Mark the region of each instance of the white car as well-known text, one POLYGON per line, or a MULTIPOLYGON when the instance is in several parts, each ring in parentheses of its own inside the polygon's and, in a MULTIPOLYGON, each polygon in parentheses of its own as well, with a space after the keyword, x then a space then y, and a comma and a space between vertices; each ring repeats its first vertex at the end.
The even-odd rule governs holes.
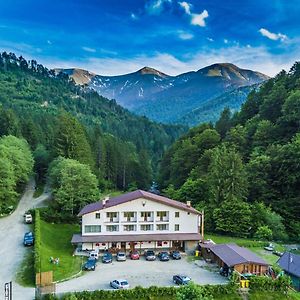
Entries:
POLYGON ((29 213, 25 213, 24 216, 24 222, 27 224, 31 224, 33 220, 32 215, 29 213))
POLYGON ((91 251, 89 255, 89 258, 92 258, 98 260, 99 256, 99 252, 95 250, 96 251, 91 251))
POLYGON ((115 289, 127 289, 129 288, 129 284, 127 280, 123 279, 118 279, 114 280, 110 282, 110 286, 115 289))
POLYGON ((124 252, 118 252, 117 255, 116 259, 118 260, 116 261, 126 261, 126 253, 124 252))

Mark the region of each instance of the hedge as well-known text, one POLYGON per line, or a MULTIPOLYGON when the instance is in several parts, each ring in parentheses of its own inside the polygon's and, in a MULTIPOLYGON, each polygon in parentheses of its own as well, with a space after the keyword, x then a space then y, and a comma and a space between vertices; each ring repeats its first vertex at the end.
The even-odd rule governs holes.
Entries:
MULTIPOLYGON (((49 300, 55 300, 59 299, 66 300, 132 300, 136 299, 143 300, 148 300, 164 298, 171 299, 177 299, 178 294, 184 294, 184 289, 189 288, 184 286, 179 288, 177 287, 162 287, 152 286, 148 288, 136 287, 132 289, 124 290, 117 290, 113 291, 105 290, 99 290, 91 292, 86 291, 66 294, 61 297, 59 297, 52 295, 47 295, 42 299, 49 300)), ((207 296, 213 298, 213 296, 225 295, 229 295, 236 294, 237 292, 236 286, 232 284, 225 285, 202 285, 204 286, 193 285, 201 290, 201 294, 205 297, 207 296)))
POLYGON ((250 280, 250 292, 265 291, 287 293, 288 290, 290 285, 291 285, 291 281, 290 277, 284 275, 274 279, 270 278, 272 277, 262 276, 252 277, 250 280))
POLYGON ((41 232, 40 217, 40 213, 38 209, 36 209, 35 212, 34 234, 35 238, 34 245, 34 267, 35 273, 39 273, 41 271, 40 268, 40 255, 41 237, 41 232))

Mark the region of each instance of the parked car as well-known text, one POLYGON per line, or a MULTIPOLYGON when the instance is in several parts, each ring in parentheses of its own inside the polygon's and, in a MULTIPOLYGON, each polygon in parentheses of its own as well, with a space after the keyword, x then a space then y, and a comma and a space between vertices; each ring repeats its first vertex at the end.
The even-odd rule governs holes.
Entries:
POLYGON ((114 280, 110 282, 110 286, 115 289, 127 289, 129 288, 129 284, 127 280, 123 279, 118 279, 114 280))
POLYGON ((116 256, 117 261, 126 261, 126 253, 121 251, 117 253, 117 258, 116 256))
POLYGON ((32 232, 26 232, 24 235, 24 237, 23 242, 24 246, 30 246, 34 245, 34 236, 32 232))
POLYGON ((183 275, 174 275, 173 277, 173 281, 175 284, 184 285, 188 284, 191 280, 191 278, 187 276, 183 275))
POLYGON ((105 263, 111 263, 112 261, 112 254, 109 252, 105 252, 102 258, 102 262, 105 263))
POLYGON ((140 256, 139 257, 139 252, 136 250, 134 250, 130 252, 130 258, 133 260, 139 260, 140 256))
POLYGON ((32 215, 30 213, 26 212, 24 215, 24 222, 27 224, 31 224, 33 220, 32 215))
POLYGON ((99 252, 95 250, 91 251, 89 254, 89 258, 92 258, 98 260, 99 256, 99 252))
POLYGON ((169 261, 170 258, 168 252, 164 251, 162 253, 161 251, 158 255, 160 261, 169 261))
POLYGON ((174 259, 177 260, 181 259, 181 253, 177 250, 172 251, 170 252, 170 256, 174 259))
POLYGON ((92 258, 88 258, 88 259, 85 264, 84 263, 83 269, 89 271, 95 271, 96 267, 96 261, 97 263, 96 259, 92 258))
POLYGON ((145 253, 145 257, 147 261, 152 261, 156 260, 156 256, 153 250, 146 250, 145 253))
POLYGON ((266 250, 269 251, 274 251, 274 245, 271 243, 269 243, 269 245, 263 248, 266 250))

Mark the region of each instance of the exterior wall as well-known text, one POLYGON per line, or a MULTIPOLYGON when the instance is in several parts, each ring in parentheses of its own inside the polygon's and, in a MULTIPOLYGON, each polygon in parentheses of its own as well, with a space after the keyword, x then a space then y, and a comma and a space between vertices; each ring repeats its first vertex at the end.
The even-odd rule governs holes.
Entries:
POLYGON ((234 270, 235 270, 242 274, 245 273, 250 273, 254 274, 261 275, 265 274, 267 271, 267 266, 254 264, 239 264, 241 265, 236 265, 234 266, 234 270))
POLYGON ((197 241, 185 241, 184 244, 184 251, 187 253, 191 254, 196 250, 198 243, 197 241))
POLYGON ((112 207, 106 208, 102 210, 93 212, 82 216, 82 236, 95 235, 101 235, 138 234, 169 233, 198 233, 201 223, 201 216, 163 204, 147 199, 140 198, 112 207), (101 233, 95 232, 86 233, 84 229, 86 225, 101 225, 101 233), (152 212, 152 220, 146 221, 141 216, 141 212, 152 212), (162 222, 157 215, 157 211, 167 211, 168 213, 167 217, 162 222), (135 212, 135 216, 129 223, 124 216, 124 212, 135 212), (107 212, 118 212, 118 217, 112 220, 112 221, 107 218, 107 212), (107 231, 107 225, 119 225, 119 231, 107 231), (126 231, 123 225, 136 225, 136 231, 126 231), (156 226, 160 224, 166 224, 169 226, 168 230, 157 230, 156 226), (146 225, 148 224, 153 226, 152 230, 147 231, 141 230, 141 225, 146 225), (175 231, 175 224, 179 224, 179 231, 175 231), (100 214, 100 218, 96 220, 96 213, 100 214), (175 212, 179 212, 179 217, 175 217, 175 212))
POLYGON ((291 278, 293 287, 298 291, 300 291, 300 278, 288 273, 286 274, 289 275, 291 278))
MULTIPOLYGON (((145 241, 141 242, 137 242, 132 245, 128 242, 124 243, 126 248, 124 249, 127 251, 131 250, 133 245, 135 250, 139 250, 152 249, 157 250, 158 252, 163 249, 169 249, 173 247, 174 245, 172 241, 162 241, 161 245, 160 246, 158 242, 150 241, 145 241)), ((103 251, 108 250, 112 250, 112 252, 122 249, 124 250, 120 242, 115 243, 114 245, 110 242, 108 243, 83 243, 82 246, 82 250, 98 250, 103 251)), ((188 250, 195 250, 195 247, 196 241, 188 241, 184 242, 181 242, 181 247, 184 243, 184 245, 188 244, 190 247, 194 247, 194 248, 188 248, 188 250)))

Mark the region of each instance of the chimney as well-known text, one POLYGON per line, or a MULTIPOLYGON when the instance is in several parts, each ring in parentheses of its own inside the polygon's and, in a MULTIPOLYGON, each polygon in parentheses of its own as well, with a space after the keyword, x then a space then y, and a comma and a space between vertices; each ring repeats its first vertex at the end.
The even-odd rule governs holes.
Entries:
POLYGON ((107 196, 102 200, 102 204, 104 208, 106 203, 107 202, 109 201, 109 196, 107 196))
POLYGON ((186 204, 188 207, 191 207, 191 201, 187 201, 186 204))

